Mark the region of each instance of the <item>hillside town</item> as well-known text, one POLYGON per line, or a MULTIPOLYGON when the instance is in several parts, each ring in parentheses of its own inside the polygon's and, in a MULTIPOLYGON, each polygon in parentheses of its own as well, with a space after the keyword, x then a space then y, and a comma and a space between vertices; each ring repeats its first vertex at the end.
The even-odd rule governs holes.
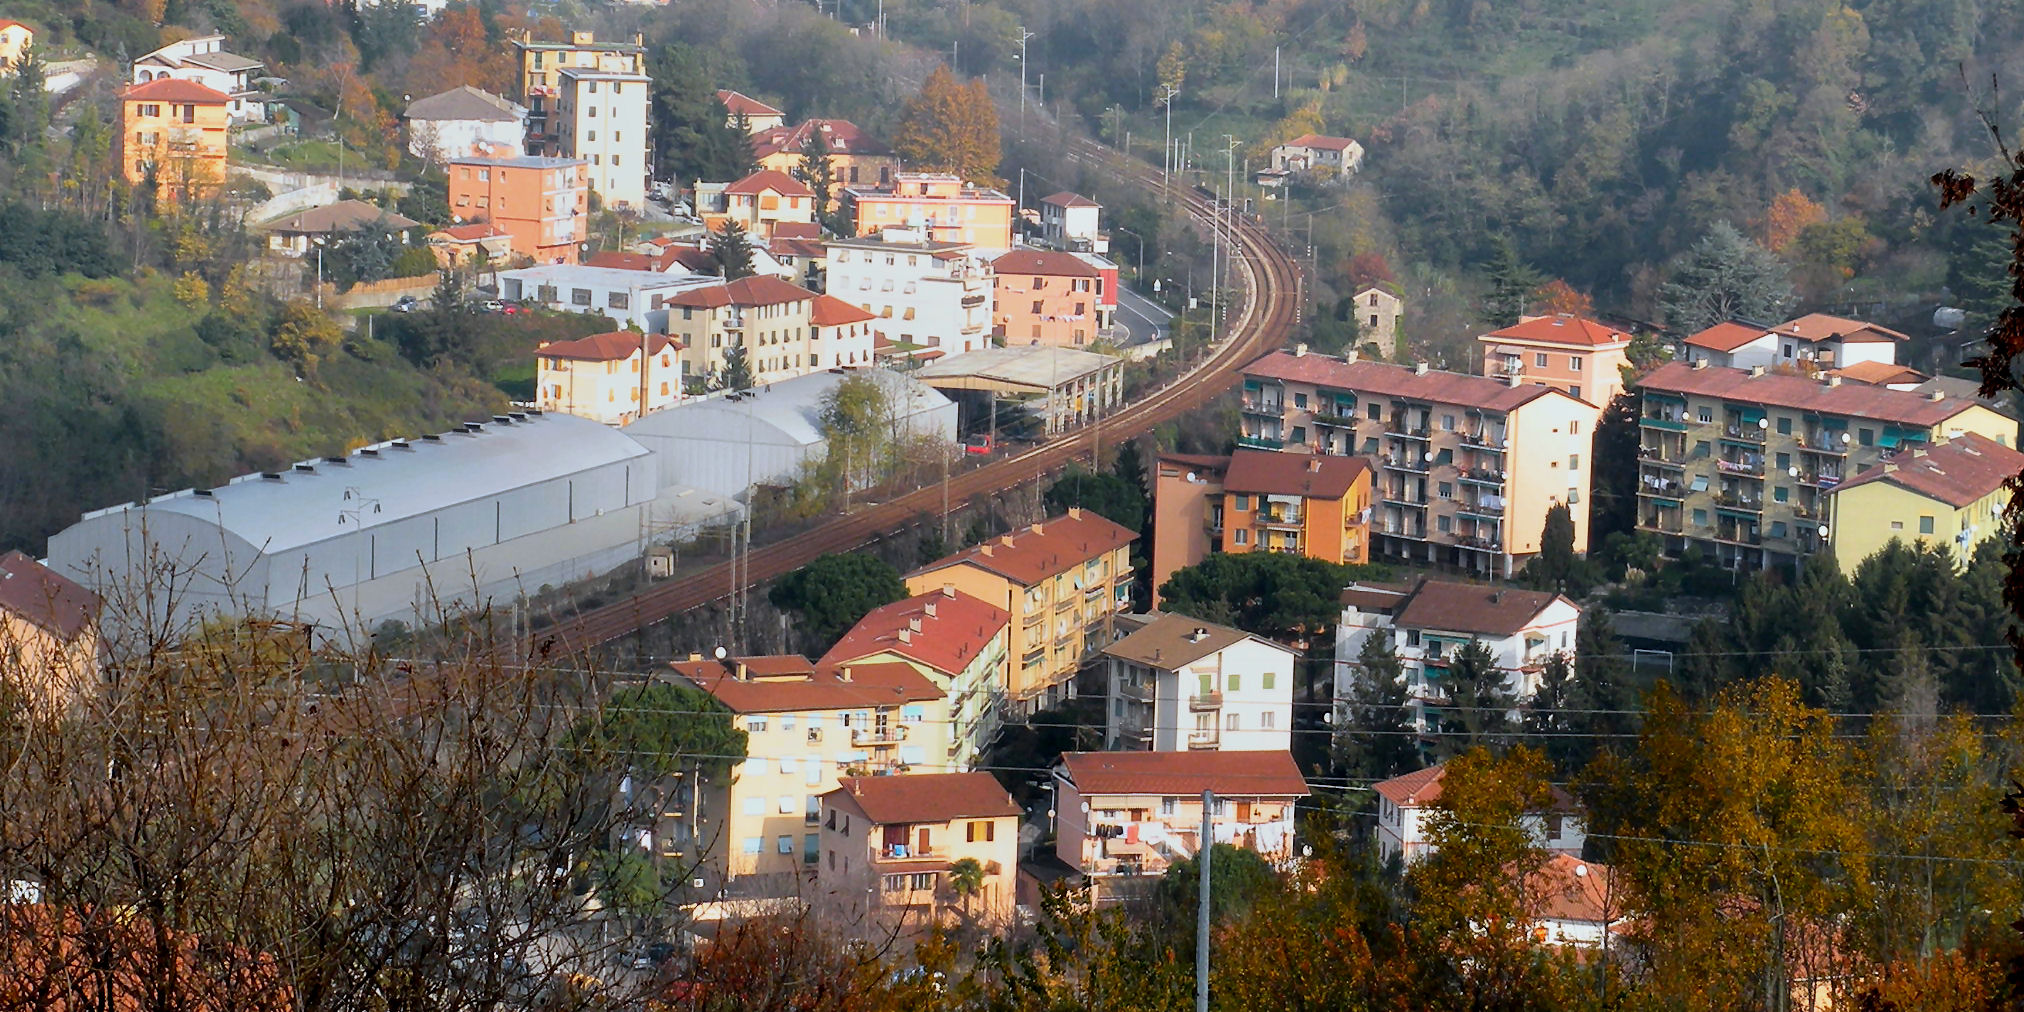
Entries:
MULTIPOLYGON (((0 8, 0 329, 12 403, 0 516, 0 1008, 442 1010, 1241 1008, 1972 1010, 2024 1003, 2019 626, 2020 411, 2014 245, 1946 217, 1985 186, 1992 229, 2024 229, 2024 160, 1907 162, 1883 112, 1842 153, 1890 149, 1891 186, 1954 185, 1885 199, 1807 162, 1741 206, 1741 161, 1690 182, 1700 203, 1642 232, 1617 208, 1524 223, 1571 177, 1514 169, 1509 195, 1436 214, 1415 188, 1463 173, 1424 144, 1491 95, 1371 50, 1385 13, 1176 6, 1173 25, 1133 2, 1089 45, 1033 5, 583 3, 33 0, 0 8), (1547 235, 1576 223, 1607 269, 1547 235)), ((1865 118, 1875 67, 1791 97, 1756 77, 1730 139, 1828 103, 1865 118)), ((1468 25, 1390 24, 1414 47, 1485 34, 1468 25)), ((1583 134, 1606 190, 1606 137, 1583 134)))

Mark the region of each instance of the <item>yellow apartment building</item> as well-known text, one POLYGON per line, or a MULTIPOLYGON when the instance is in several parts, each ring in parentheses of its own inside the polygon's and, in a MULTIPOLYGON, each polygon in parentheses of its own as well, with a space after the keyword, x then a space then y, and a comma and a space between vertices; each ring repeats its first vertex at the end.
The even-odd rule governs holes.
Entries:
POLYGON ((992 604, 1009 613, 1006 683, 1009 710, 1021 714, 1057 705, 1074 694, 1073 679, 1082 664, 1112 641, 1116 615, 1129 609, 1132 569, 1128 547, 1137 534, 1092 512, 1076 508, 937 561, 906 576, 909 593, 919 594, 947 588, 992 604))
POLYGON ((754 275, 725 283, 689 288, 661 301, 669 311, 667 329, 678 341, 687 375, 715 378, 722 373, 729 350, 742 347, 756 386, 784 380, 818 371, 820 336, 816 332, 813 317, 817 294, 772 276, 754 275))
POLYGON ((542 343, 536 350, 536 402, 539 409, 578 415, 610 425, 628 424, 639 416, 678 403, 683 391, 681 363, 673 343, 666 335, 644 335, 629 331, 620 331, 571 340, 542 343))
POLYGON ((1965 565, 1982 542, 2002 535, 2001 518, 2012 497, 2006 480, 2024 471, 2024 454, 1977 434, 1969 433, 1929 445, 1916 444, 1831 489, 1829 545, 1844 573, 1895 539, 1909 543, 1923 541, 1950 549, 1958 564, 1965 565))
POLYGON ((991 773, 974 772, 846 779, 821 798, 823 857, 818 870, 819 900, 843 916, 841 924, 873 924, 875 931, 909 931, 936 924, 967 923, 996 927, 1010 925, 1015 905, 1020 809, 991 773), (972 892, 963 891, 952 871, 963 860, 975 860, 982 875, 972 892))
POLYGON ((529 155, 559 154, 559 122, 554 115, 565 85, 561 71, 567 69, 616 74, 645 74, 643 38, 636 33, 630 43, 598 42, 593 31, 572 31, 568 42, 535 40, 529 31, 513 43, 520 58, 522 74, 521 104, 528 109, 528 133, 526 151, 529 155))
POLYGON ((120 95, 121 117, 116 153, 125 180, 137 187, 153 179, 160 199, 171 201, 199 198, 215 191, 227 179, 230 96, 200 84, 173 78, 162 78, 125 89, 120 95))
POLYGON ((844 187, 844 197, 857 235, 875 235, 888 228, 904 227, 920 229, 929 241, 962 243, 986 249, 1010 249, 1012 241, 1015 200, 998 190, 970 185, 955 174, 895 172, 889 185, 844 187))
POLYGON ((956 768, 970 768, 997 735, 1006 698, 1005 671, 1011 617, 1005 609, 944 586, 875 609, 858 622, 822 659, 821 664, 899 662, 911 665, 946 693, 952 722, 941 736, 948 764, 956 768))

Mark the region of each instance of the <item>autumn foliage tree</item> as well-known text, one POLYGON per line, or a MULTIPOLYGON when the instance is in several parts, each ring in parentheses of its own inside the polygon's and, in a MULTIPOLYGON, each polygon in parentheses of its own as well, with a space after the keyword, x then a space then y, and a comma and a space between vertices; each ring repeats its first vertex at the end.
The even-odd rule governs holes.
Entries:
POLYGON ((959 82, 945 66, 936 68, 924 83, 919 93, 904 104, 894 135, 894 149, 910 167, 921 170, 954 173, 975 184, 994 182, 1001 154, 997 113, 982 81, 959 82))
POLYGON ((1784 252, 1807 227, 1826 221, 1825 209, 1794 187, 1774 198, 1761 217, 1752 221, 1754 236, 1760 244, 1773 252, 1784 252))
POLYGON ((1589 318, 1594 312, 1592 299, 1563 280, 1557 278, 1548 281, 1533 292, 1532 308, 1542 315, 1565 314, 1589 318))

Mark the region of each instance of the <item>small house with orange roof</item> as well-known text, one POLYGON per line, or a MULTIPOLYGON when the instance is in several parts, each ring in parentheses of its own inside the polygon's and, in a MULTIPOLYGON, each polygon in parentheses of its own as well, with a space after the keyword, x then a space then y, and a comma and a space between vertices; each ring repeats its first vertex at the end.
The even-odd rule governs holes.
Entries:
POLYGON ((1841 369, 1860 363, 1896 364, 1899 346, 1909 339, 1905 334, 1867 322, 1814 312, 1769 328, 1735 320, 1715 324, 1683 339, 1683 356, 1689 364, 1705 362, 1710 366, 1743 369, 1756 367, 1797 369, 1809 373, 1841 369))
POLYGON ((755 130, 752 139, 754 157, 760 167, 792 174, 800 170, 811 146, 819 147, 828 157, 833 178, 829 195, 832 208, 841 199, 843 187, 862 185, 882 186, 890 183, 899 166, 898 158, 885 143, 847 119, 808 119, 793 127, 777 125, 769 129, 755 130))
POLYGON ((734 90, 721 89, 715 92, 715 97, 727 109, 727 125, 736 126, 742 122, 747 132, 754 134, 777 128, 784 122, 785 114, 782 110, 734 90))
POLYGON ((722 192, 725 217, 737 222, 751 234, 762 239, 772 237, 775 223, 814 224, 814 193, 807 185, 785 172, 769 169, 762 169, 726 186, 722 192))
POLYGON ((536 350, 536 401, 541 410, 573 414, 611 425, 626 425, 643 414, 678 404, 683 394, 682 365, 675 342, 664 334, 647 335, 623 330, 566 341, 543 342, 536 350))
POLYGON ((1588 319, 1568 313, 1523 318, 1518 324, 1486 333, 1478 338, 1484 358, 1483 375, 1504 378, 1516 377, 1520 382, 1550 386, 1595 405, 1606 405, 1625 388, 1621 372, 1629 363, 1630 334, 1588 319))
POLYGON ((480 263, 498 264, 506 262, 512 256, 512 232, 499 225, 488 221, 451 226, 431 232, 424 240, 442 268, 451 268, 480 263))
POLYGON ((1021 809, 991 773, 971 772, 885 777, 848 777, 822 797, 823 858, 817 872, 819 894, 828 909, 849 924, 874 916, 883 930, 907 932, 937 924, 959 921, 990 926, 1009 926, 1015 907, 1021 809), (957 870, 964 861, 974 862, 980 879, 968 886, 958 881, 957 870))
POLYGON ((35 32, 26 25, 10 19, 0 18, 0 70, 7 70, 13 68, 34 43, 35 32))
POLYGON ((1345 177, 1359 170, 1365 154, 1363 146, 1353 139, 1308 133, 1271 148, 1270 165, 1272 170, 1290 173, 1316 173, 1345 177))
MULTIPOLYGON (((1429 832, 1432 812, 1442 800, 1445 765, 1437 765, 1377 783, 1372 787, 1379 798, 1377 841, 1381 859, 1401 858, 1407 865, 1431 855, 1438 849, 1429 832)), ((1547 810, 1529 813, 1522 818, 1535 846, 1556 854, 1580 855, 1587 837, 1575 799, 1555 787, 1547 810)))
POLYGON ((812 335, 809 353, 812 366, 817 369, 859 368, 873 365, 873 315, 858 307, 827 294, 817 294, 810 312, 812 335))
POLYGON ((972 766, 998 733, 1005 694, 1005 674, 1010 616, 1006 609, 944 586, 872 610, 823 656, 823 663, 897 661, 910 664, 948 693, 952 722, 940 735, 948 762, 959 767, 972 766))

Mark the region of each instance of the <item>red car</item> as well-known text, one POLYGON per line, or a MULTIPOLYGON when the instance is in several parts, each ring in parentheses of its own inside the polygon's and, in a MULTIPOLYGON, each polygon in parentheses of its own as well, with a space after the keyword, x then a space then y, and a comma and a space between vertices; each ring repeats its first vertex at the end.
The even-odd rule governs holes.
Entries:
POLYGON ((964 446, 965 453, 985 455, 992 453, 995 449, 995 440, 991 434, 977 434, 970 437, 965 441, 964 446))

